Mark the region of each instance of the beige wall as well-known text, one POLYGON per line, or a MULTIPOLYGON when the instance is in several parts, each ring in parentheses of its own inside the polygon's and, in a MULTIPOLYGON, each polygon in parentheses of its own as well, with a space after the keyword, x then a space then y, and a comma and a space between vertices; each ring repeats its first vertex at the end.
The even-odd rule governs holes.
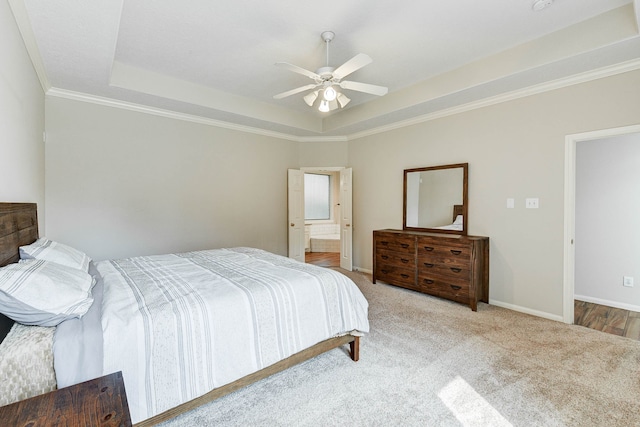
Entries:
POLYGON ((43 141, 44 121, 44 95, 7 1, 1 1, 0 6, 0 50, 2 57, 0 64, 0 201, 27 202, 35 202, 39 204, 41 232, 43 232, 44 206, 44 145, 43 141))
POLYGON ((46 124, 48 136, 46 159, 46 224, 49 237, 83 250, 96 259, 115 258, 137 255, 234 246, 253 246, 281 254, 287 254, 286 199, 287 169, 298 166, 298 143, 282 140, 66 99, 46 97, 46 124))
POLYGON ((640 71, 635 71, 447 117, 349 142, 349 162, 354 174, 354 265, 366 269, 372 268, 372 230, 402 227, 402 188, 403 170, 407 168, 465 162, 469 162, 469 234, 490 236, 491 240, 490 300, 494 303, 561 320, 563 279, 564 164, 565 136, 569 134, 630 125, 640 123, 640 71), (524 200, 529 197, 539 197, 540 209, 524 209, 524 200), (516 209, 506 209, 506 200, 509 196, 516 199, 516 209))
POLYGON ((299 158, 299 167, 344 167, 348 165, 348 142, 303 142, 299 144, 300 153, 299 158))

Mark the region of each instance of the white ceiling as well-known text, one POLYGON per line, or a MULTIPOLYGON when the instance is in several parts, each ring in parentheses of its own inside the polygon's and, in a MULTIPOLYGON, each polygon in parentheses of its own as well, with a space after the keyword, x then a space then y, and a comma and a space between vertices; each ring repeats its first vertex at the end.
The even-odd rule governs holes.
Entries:
POLYGON ((485 0, 427 1, 351 0, 296 1, 144 0, 125 2, 121 0, 8 0, 45 90, 50 94, 141 109, 301 140, 347 138, 486 100, 552 84, 565 84, 604 74, 640 68, 640 39, 638 32, 639 0, 556 0, 550 7, 538 12, 532 11, 533 0, 485 0), (303 93, 275 101, 272 95, 310 83, 308 77, 274 66, 274 62, 288 62, 313 71, 326 64, 325 45, 319 34, 328 29, 336 34, 329 51, 329 65, 337 67, 358 53, 367 53, 374 62, 350 75, 347 79, 389 87, 389 94, 379 97, 345 90, 352 101, 346 108, 323 114, 303 103, 303 93))

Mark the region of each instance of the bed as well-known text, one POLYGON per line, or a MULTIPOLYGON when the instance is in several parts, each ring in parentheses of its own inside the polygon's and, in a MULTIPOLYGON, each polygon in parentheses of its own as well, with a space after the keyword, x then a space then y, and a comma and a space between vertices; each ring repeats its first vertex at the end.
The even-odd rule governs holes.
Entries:
POLYGON ((453 205, 453 210, 452 223, 442 226, 433 227, 433 229, 463 231, 463 205, 453 205))
MULTIPOLYGON (((368 332, 367 303, 353 282, 338 272, 309 265, 253 248, 225 249, 94 262, 88 268, 92 282, 90 308, 81 317, 66 320, 55 327, 54 361, 58 387, 122 370, 133 422, 140 426, 154 425, 331 349, 348 344, 351 358, 356 362, 359 357, 359 337, 368 332), (96 317, 101 336, 96 338, 96 317), (97 347, 103 358, 93 353, 97 347)), ((38 239, 36 208, 34 204, 16 204, 0 203, 0 266, 19 261, 19 247, 29 245, 38 239)), ((0 314, 0 339, 5 337, 14 322, 0 314)))

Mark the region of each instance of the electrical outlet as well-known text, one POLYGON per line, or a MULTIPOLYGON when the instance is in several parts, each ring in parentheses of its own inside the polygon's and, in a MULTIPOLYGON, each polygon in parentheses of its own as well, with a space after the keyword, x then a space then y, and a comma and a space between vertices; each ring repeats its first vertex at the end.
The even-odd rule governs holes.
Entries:
POLYGON ((634 278, 630 276, 623 276, 623 286, 628 287, 634 287, 634 278))
POLYGON ((539 208, 539 199, 537 198, 527 198, 525 201, 525 205, 527 209, 535 209, 539 208))

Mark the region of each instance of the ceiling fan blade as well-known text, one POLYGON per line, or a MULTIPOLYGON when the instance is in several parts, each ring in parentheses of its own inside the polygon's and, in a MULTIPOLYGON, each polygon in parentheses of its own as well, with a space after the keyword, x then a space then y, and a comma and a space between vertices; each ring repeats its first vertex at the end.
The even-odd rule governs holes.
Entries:
POLYGON ((284 62, 276 62, 275 65, 306 76, 310 78, 315 80, 322 79, 318 74, 295 65, 284 62))
POLYGON ((339 83, 340 87, 344 89, 353 90, 367 93, 380 96, 387 94, 389 88, 370 84, 348 81, 344 81, 339 83))
POLYGON ((366 54, 360 53, 349 60, 332 72, 334 78, 339 80, 354 72, 363 67, 371 63, 372 59, 366 54))
POLYGON ((273 96, 274 99, 280 99, 299 93, 307 90, 316 88, 319 85, 315 84, 311 84, 303 86, 281 93, 273 96))

